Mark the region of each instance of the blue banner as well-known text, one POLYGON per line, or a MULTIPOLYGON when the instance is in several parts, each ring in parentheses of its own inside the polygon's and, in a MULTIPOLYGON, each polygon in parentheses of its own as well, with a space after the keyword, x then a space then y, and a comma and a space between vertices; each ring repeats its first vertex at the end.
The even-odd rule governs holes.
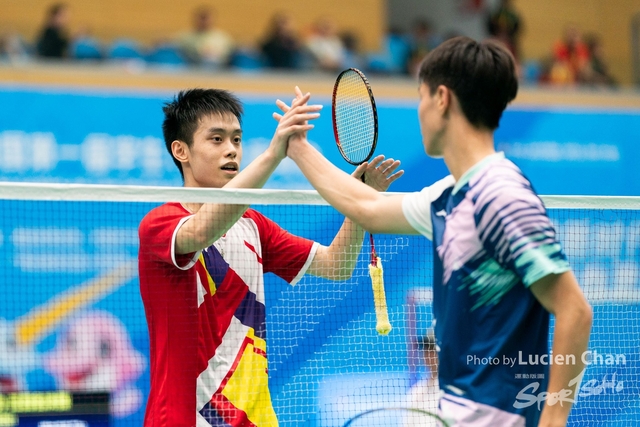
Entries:
MULTIPOLYGON (((0 180, 155 185, 181 185, 180 176, 164 145, 161 129, 163 103, 171 99, 173 93, 137 93, 88 92, 0 87, 0 180)), ((520 166, 540 194, 623 195, 640 195, 640 181, 635 176, 637 160, 640 156, 640 109, 627 111, 513 107, 506 111, 495 137, 496 147, 520 166)), ((392 186, 393 191, 416 191, 447 174, 443 161, 429 158, 424 154, 416 111, 417 104, 379 101, 380 132, 377 153, 400 160, 407 175, 392 186)), ((244 166, 268 146, 276 125, 270 114, 277 110, 272 99, 243 96, 246 111, 244 119, 244 166)), ((317 99, 326 106, 308 138, 335 164, 349 173, 354 169, 340 157, 334 143, 329 99, 317 99)), ((266 185, 271 188, 311 188, 293 162, 286 159, 266 185)))

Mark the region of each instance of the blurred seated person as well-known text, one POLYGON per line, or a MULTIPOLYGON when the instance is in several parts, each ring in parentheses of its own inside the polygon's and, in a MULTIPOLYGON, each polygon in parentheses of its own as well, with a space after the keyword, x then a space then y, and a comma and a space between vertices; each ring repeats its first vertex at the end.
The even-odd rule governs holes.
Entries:
POLYGON ((27 60, 29 56, 28 49, 26 44, 19 34, 12 32, 7 32, 0 35, 0 61, 17 62, 27 60))
POLYGON ((300 47, 300 42, 298 37, 294 30, 291 16, 283 12, 275 14, 272 18, 267 35, 261 47, 262 52, 266 60, 269 67, 284 69, 296 69, 299 65, 300 47))
MULTIPOLYGON (((427 376, 416 383, 409 391, 407 403, 406 407, 422 410, 430 413, 437 414, 441 392, 440 391, 438 379, 438 356, 436 342, 433 332, 429 332, 425 336, 418 340, 418 348, 422 353, 424 363, 427 369, 427 376)), ((404 418, 404 423, 405 427, 414 426, 437 426, 436 419, 416 412, 414 413, 408 413, 404 418)))
POLYGON ((200 6, 193 13, 193 29, 189 32, 182 34, 179 39, 179 44, 187 59, 191 62, 197 64, 220 66, 227 65, 234 48, 233 40, 229 34, 215 26, 215 13, 213 9, 207 6, 200 6))
POLYGON ((588 84, 604 86, 616 86, 616 81, 610 74, 607 63, 604 58, 601 40, 597 34, 589 34, 585 36, 585 41, 589 54, 589 60, 587 69, 584 78, 584 82, 588 84))
POLYGON ((553 60, 549 74, 549 82, 555 84, 573 84, 582 81, 587 73, 590 59, 588 49, 582 38, 580 31, 575 26, 571 25, 566 27, 563 38, 555 43, 553 50, 553 60))
POLYGON ((516 60, 519 60, 519 38, 521 30, 521 21, 519 15, 512 5, 512 0, 501 0, 499 8, 494 12, 489 14, 487 25, 487 29, 490 36, 502 42, 511 52, 516 60))
POLYGON ((336 27, 333 21, 326 17, 322 17, 315 22, 312 29, 312 33, 308 38, 306 42, 306 47, 312 57, 317 68, 326 71, 336 72, 342 68, 345 60, 346 54, 343 42, 336 32, 336 27))
POLYGON ((425 19, 419 19, 414 22, 408 39, 409 49, 409 55, 407 61, 407 70, 410 75, 417 76, 420 64, 426 55, 443 41, 433 30, 430 22, 425 19))
POLYGON ((68 6, 64 3, 55 3, 49 7, 47 11, 44 25, 36 41, 36 47, 37 53, 40 57, 49 58, 64 58, 68 56, 68 48, 70 44, 70 38, 68 30, 69 11, 68 6))
POLYGON ((363 59, 360 50, 359 43, 359 39, 355 33, 350 31, 341 32, 339 36, 342 41, 344 49, 344 60, 343 64, 344 68, 350 67, 359 68, 363 68, 363 59))

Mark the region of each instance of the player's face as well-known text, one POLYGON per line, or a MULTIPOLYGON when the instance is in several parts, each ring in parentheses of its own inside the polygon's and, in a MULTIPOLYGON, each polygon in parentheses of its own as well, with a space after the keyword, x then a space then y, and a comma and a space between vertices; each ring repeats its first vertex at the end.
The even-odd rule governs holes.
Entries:
POLYGON ((193 136, 193 142, 189 150, 188 168, 183 166, 185 173, 185 184, 187 184, 187 175, 190 171, 192 186, 214 188, 222 187, 238 174, 242 155, 242 131, 238 119, 232 114, 219 115, 215 114, 201 117, 198 127, 193 136))
POLYGON ((419 88, 420 102, 418 109, 418 114, 425 153, 431 157, 442 157, 441 137, 443 129, 442 116, 437 107, 437 98, 436 94, 431 94, 429 86, 422 82, 419 88))

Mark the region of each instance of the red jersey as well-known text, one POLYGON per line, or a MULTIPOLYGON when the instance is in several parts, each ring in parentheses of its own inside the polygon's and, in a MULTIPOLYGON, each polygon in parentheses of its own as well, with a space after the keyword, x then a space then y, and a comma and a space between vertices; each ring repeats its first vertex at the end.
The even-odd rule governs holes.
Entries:
POLYGON ((315 254, 317 243, 292 235, 258 212, 250 209, 213 245, 193 254, 175 255, 175 241, 179 227, 193 215, 178 203, 167 203, 153 210, 142 220, 139 230, 140 243, 139 262, 140 288, 149 330, 150 348, 151 387, 145 415, 145 427, 160 427, 227 425, 236 426, 278 426, 268 389, 267 380, 264 273, 272 272, 293 285, 303 276, 315 254))

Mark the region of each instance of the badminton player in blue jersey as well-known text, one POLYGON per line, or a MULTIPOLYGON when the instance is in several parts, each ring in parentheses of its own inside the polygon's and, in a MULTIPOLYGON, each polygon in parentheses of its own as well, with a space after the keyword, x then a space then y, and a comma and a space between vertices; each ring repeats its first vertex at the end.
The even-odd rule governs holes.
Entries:
POLYGON ((433 241, 434 253, 433 307, 436 339, 439 356, 439 384, 443 394, 439 406, 440 415, 454 426, 499 426, 554 427, 565 426, 578 390, 592 322, 592 311, 571 270, 542 202, 523 173, 500 152, 495 152, 493 134, 508 103, 515 98, 518 86, 513 57, 501 45, 458 37, 443 43, 426 57, 421 65, 418 114, 425 151, 430 157, 443 157, 450 175, 419 192, 387 197, 367 187, 332 165, 300 135, 291 137, 287 152, 322 196, 341 212, 374 233, 421 234, 433 241), (551 360, 548 346, 550 313, 556 317, 551 360))

